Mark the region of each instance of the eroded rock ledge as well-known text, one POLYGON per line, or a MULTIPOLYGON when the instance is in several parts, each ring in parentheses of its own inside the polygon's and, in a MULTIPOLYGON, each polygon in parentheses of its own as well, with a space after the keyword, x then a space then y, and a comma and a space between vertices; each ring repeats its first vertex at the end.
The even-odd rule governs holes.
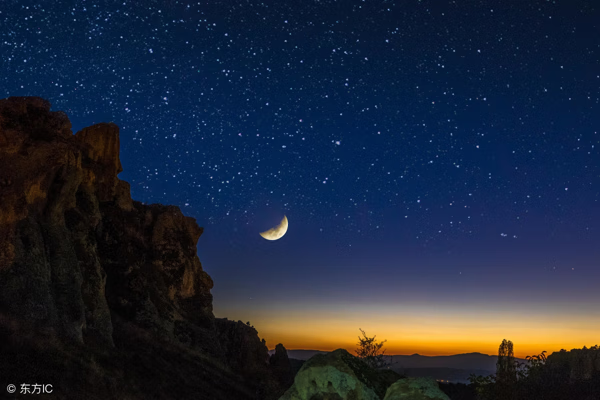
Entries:
POLYGON ((210 290, 214 283, 204 271, 196 255, 196 245, 202 231, 193 218, 185 217, 176 206, 146 205, 131 200, 129 184, 116 177, 122 170, 119 155, 119 128, 111 123, 98 124, 72 134, 70 121, 63 112, 51 112, 49 102, 39 98, 11 98, 0 101, 0 235, 0 278, 3 284, 0 301, 5 317, 22 319, 33 328, 66 341, 112 343, 111 311, 158 333, 201 346, 194 328, 212 328, 214 323, 210 290))
POLYGON ((12 97, 0 101, 0 332, 3 343, 46 340, 66 348, 116 350, 127 353, 132 329, 154 344, 166 343, 181 351, 188 349, 193 354, 205 355, 240 375, 269 375, 267 348, 258 338, 242 342, 252 344, 252 348, 239 349, 235 337, 249 335, 244 330, 241 334, 233 321, 222 320, 216 326, 212 308, 212 280, 203 269, 196 253, 196 244, 203 231, 193 218, 184 216, 177 206, 145 205, 131 199, 129 184, 116 177, 122 170, 119 154, 119 128, 113 123, 100 123, 72 134, 69 118, 62 112, 52 112, 49 101, 35 97, 12 97), (230 367, 224 354, 239 354, 236 363, 230 367), (225 342, 219 341, 219 333, 227 332, 225 342))

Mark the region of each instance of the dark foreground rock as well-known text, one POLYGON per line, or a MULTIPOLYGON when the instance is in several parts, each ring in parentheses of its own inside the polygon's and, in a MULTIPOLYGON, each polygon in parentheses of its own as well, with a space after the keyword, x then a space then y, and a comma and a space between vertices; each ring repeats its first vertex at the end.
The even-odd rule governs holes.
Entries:
POLYGON ((289 357, 290 367, 291 365, 292 376, 295 376, 299 371, 305 362, 305 360, 301 360, 290 358, 289 357))
POLYGON ((122 170, 119 155, 119 128, 111 123, 98 124, 73 134, 67 116, 61 112, 50 112, 50 103, 39 97, 0 99, 0 351, 0 383, 52 383, 56 398, 90 399, 127 398, 265 399, 278 397, 285 389, 275 378, 268 363, 266 344, 259 339, 256 331, 242 333, 243 341, 233 340, 222 332, 240 333, 236 322, 226 320, 216 323, 212 310, 212 280, 204 270, 196 254, 196 244, 203 231, 193 218, 185 217, 178 207, 144 204, 131 200, 129 184, 116 177, 122 170), (244 345, 252 341, 251 352, 244 345))
POLYGON ((274 354, 270 356, 270 365, 278 381, 282 383, 286 387, 290 387, 293 383, 294 377, 297 371, 294 371, 292 364, 289 358, 286 350, 282 343, 276 345, 274 354))

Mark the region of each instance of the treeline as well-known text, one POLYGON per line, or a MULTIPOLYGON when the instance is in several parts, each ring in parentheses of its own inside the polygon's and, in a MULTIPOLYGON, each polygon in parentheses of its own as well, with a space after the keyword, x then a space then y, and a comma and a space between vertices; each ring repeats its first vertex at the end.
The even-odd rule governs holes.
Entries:
POLYGON ((527 356, 525 364, 514 359, 513 345, 511 341, 503 340, 499 348, 496 374, 487 377, 471 375, 469 385, 459 384, 440 384, 440 388, 453 400, 568 400, 572 399, 583 400, 600 400, 600 350, 597 345, 590 348, 575 349, 570 351, 562 350, 547 356, 545 351, 537 355, 527 356))
MULTIPOLYGON (((537 355, 527 356, 525 362, 515 361, 513 343, 505 338, 499 346, 496 368, 496 374, 488 376, 470 375, 470 384, 459 384, 439 383, 440 388, 453 400, 600 400, 600 349, 598 345, 588 348, 558 351, 547 356, 545 351, 537 355)), ((385 341, 381 342, 375 341, 376 337, 368 337, 361 328, 362 335, 358 341, 357 355, 373 368, 383 368, 386 364, 383 359, 385 352, 382 348, 385 341)))

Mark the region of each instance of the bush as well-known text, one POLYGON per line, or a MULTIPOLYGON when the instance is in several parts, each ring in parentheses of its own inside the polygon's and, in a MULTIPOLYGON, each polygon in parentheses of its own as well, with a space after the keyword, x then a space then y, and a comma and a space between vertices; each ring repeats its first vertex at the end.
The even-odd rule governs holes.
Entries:
POLYGON ((380 368, 386 366, 387 364, 384 360, 385 348, 383 351, 381 350, 384 344, 387 340, 380 342, 375 341, 376 336, 371 338, 366 335, 365 331, 359 328, 362 334, 362 337, 358 337, 359 340, 358 347, 356 350, 357 357, 361 359, 368 365, 373 368, 380 368))

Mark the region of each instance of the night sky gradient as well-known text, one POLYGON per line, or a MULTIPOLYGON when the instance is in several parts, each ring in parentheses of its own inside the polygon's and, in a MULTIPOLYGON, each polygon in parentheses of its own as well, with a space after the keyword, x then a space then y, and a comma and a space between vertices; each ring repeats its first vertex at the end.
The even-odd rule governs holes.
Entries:
POLYGON ((131 183, 133 199, 149 203, 175 204, 206 229, 197 246, 203 266, 216 282, 213 291, 216 316, 252 322, 271 349, 281 341, 287 348, 354 349, 360 328, 387 341, 388 354, 449 354, 474 351, 494 354, 503 338, 513 340, 517 356, 598 344, 600 323, 600 5, 595 1, 426 1, 244 1, 104 0, 56 1, 2 0, 0 7, 0 97, 35 95, 50 99, 53 109, 67 112, 75 131, 94 123, 114 121, 121 129, 122 179, 131 183), (279 241, 266 241, 257 234, 277 224, 285 214, 289 220, 289 232, 279 241))

